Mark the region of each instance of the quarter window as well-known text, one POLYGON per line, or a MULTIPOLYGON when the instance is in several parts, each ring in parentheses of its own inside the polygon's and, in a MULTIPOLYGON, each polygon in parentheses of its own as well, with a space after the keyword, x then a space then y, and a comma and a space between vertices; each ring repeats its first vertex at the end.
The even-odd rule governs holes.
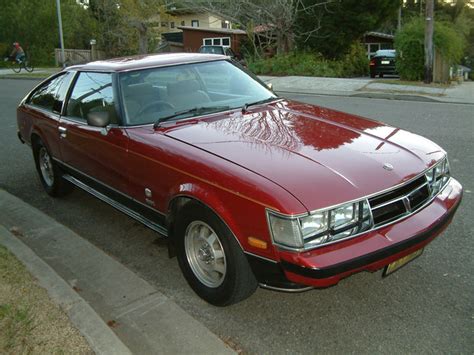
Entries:
MULTIPOLYGON (((55 111, 60 113, 62 105, 62 101, 64 100, 67 84, 61 92, 62 83, 63 85, 65 78, 69 76, 65 74, 60 74, 62 75, 56 77, 49 81, 44 84, 35 91, 29 100, 28 103, 49 111, 55 111)), ((66 82, 69 83, 70 79, 66 82)))
POLYGON ((108 112, 109 114, 111 123, 116 123, 118 122, 115 108, 112 84, 112 75, 109 73, 104 73, 82 72, 78 77, 67 105, 67 115, 76 118, 87 121, 87 114, 94 112, 108 112))

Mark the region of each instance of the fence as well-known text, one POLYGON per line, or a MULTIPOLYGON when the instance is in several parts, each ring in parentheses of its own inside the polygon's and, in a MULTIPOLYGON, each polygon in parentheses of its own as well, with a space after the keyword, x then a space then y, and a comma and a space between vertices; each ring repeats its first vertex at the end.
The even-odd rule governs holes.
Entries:
POLYGON ((446 61, 438 50, 435 50, 434 56, 433 71, 433 81, 436 83, 445 83, 449 82, 450 78, 450 65, 448 61, 446 61))
MULTIPOLYGON (((70 49, 65 49, 64 52, 65 57, 65 61, 68 65, 81 64, 89 62, 94 60, 105 59, 105 53, 101 51, 95 50, 70 49)), ((55 60, 56 66, 62 65, 61 54, 61 49, 55 48, 55 60)))

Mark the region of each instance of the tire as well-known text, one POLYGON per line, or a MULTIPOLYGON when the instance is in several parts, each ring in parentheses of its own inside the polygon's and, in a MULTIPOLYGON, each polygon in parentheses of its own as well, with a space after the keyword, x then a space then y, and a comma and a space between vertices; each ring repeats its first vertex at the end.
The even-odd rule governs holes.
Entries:
POLYGON ((38 139, 33 145, 33 153, 36 167, 40 181, 44 189, 50 196, 57 197, 64 196, 72 190, 72 186, 67 181, 62 178, 63 173, 52 158, 48 150, 41 140, 38 139))
POLYGON ((226 225, 211 210, 197 202, 190 201, 180 209, 176 220, 174 237, 176 245, 178 262, 184 276, 191 288, 205 301, 216 306, 227 306, 241 301, 252 295, 259 286, 245 256, 235 238, 226 225))
POLYGON ((25 60, 23 64, 24 64, 24 69, 28 72, 33 72, 34 68, 30 63, 29 60, 25 60))
POLYGON ((12 67, 13 72, 18 73, 20 73, 22 66, 22 64, 18 64, 16 61, 15 63, 12 67))
POLYGON ((382 73, 380 73, 379 76, 379 78, 383 78, 384 74, 382 73))

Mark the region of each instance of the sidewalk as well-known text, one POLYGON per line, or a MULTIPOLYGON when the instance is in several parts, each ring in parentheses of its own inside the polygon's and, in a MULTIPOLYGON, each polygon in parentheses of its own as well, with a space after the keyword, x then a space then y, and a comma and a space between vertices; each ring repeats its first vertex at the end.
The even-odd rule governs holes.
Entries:
POLYGON ((125 354, 129 353, 144 354, 179 354, 183 353, 202 354, 230 354, 235 353, 223 341, 150 284, 77 234, 31 206, 5 191, 0 189, 0 242, 20 259, 70 318, 72 322, 86 338, 97 354, 125 354), (8 231, 14 228, 15 237, 8 231))
POLYGON ((402 85, 391 83, 385 83, 379 79, 361 78, 357 79, 290 76, 283 77, 259 76, 265 83, 272 83, 275 91, 282 93, 290 93, 316 95, 345 96, 407 100, 426 101, 452 103, 457 103, 474 104, 474 82, 464 82, 459 85, 455 84, 450 87, 434 87, 414 85, 402 85))

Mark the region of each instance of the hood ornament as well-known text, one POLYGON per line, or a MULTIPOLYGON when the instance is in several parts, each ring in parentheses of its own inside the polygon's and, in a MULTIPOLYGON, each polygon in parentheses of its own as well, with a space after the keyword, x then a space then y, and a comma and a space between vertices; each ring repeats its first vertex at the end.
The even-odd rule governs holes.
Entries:
POLYGON ((392 171, 394 169, 393 165, 392 165, 389 163, 385 163, 383 166, 384 169, 388 171, 392 171))

